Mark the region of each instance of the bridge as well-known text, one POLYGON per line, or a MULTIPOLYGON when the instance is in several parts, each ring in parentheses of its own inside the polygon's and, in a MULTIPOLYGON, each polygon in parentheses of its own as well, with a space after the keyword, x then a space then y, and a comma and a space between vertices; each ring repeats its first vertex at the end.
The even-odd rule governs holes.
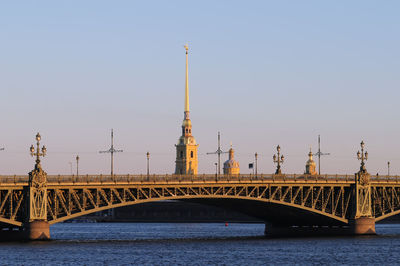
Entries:
POLYGON ((235 210, 266 221, 266 232, 282 232, 283 227, 298 231, 302 228, 321 228, 325 230, 331 228, 356 234, 368 234, 375 233, 375 222, 400 213, 400 178, 396 176, 370 177, 368 184, 358 182, 357 176, 336 175, 332 176, 283 175, 249 175, 227 176, 204 175, 190 176, 164 175, 88 176, 46 176, 43 170, 42 176, 0 176, 0 226, 3 232, 18 234, 28 239, 50 239, 50 225, 91 213, 129 205, 162 200, 175 200, 190 201, 235 210))
POLYGON ((366 171, 365 162, 368 153, 364 154, 362 142, 362 155, 358 154, 361 164, 359 171, 353 175, 320 175, 294 174, 220 175, 110 175, 48 176, 41 166, 40 157, 45 155, 46 148, 39 149, 40 134, 37 135, 37 149, 31 146, 31 155, 36 157, 35 168, 26 176, 0 176, 0 239, 25 239, 29 240, 50 239, 50 225, 99 211, 136 204, 165 200, 189 201, 234 210, 265 221, 266 225, 265 233, 270 235, 300 232, 304 233, 343 234, 375 234, 375 223, 379 221, 400 213, 400 178, 396 176, 372 176, 366 171))

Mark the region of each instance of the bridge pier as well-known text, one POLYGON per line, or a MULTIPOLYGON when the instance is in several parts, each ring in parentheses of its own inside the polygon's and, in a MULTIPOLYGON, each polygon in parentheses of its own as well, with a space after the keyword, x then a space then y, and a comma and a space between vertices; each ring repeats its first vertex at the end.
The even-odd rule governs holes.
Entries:
POLYGON ((23 236, 24 240, 50 240, 50 227, 48 221, 43 221, 37 220, 28 223, 24 225, 24 234, 23 236))
POLYGON ((353 235, 374 235, 376 234, 375 225, 375 218, 373 217, 360 217, 349 221, 350 228, 353 235))
POLYGON ((0 228, 0 242, 6 241, 29 241, 46 240, 50 240, 50 234, 49 223, 45 221, 33 221, 25 224, 21 227, 5 228, 0 228))
POLYGON ((270 237, 285 237, 324 236, 333 236, 346 235, 350 236, 363 235, 376 235, 375 226, 375 218, 366 217, 362 217, 352 220, 350 220, 348 225, 326 226, 321 225, 317 226, 293 226, 277 225, 266 223, 265 228, 265 236, 270 237))

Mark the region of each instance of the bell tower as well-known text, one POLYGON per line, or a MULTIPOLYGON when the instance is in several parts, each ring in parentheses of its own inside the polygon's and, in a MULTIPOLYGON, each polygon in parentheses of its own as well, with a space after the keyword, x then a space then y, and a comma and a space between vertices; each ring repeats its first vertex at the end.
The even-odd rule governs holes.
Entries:
POLYGON ((185 100, 184 119, 182 125, 182 134, 178 141, 178 144, 176 144, 176 163, 175 174, 180 174, 185 175, 189 174, 198 175, 198 146, 195 139, 192 135, 192 125, 191 121, 189 117, 189 97, 188 74, 188 45, 185 45, 186 55, 186 70, 185 93, 185 100))

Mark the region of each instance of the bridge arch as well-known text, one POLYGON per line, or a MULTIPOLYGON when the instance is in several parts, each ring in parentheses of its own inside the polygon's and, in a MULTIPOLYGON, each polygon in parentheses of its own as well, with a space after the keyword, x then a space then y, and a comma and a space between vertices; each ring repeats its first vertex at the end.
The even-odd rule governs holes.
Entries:
MULTIPOLYGON (((352 189, 348 183, 341 184, 325 182, 310 183, 298 182, 264 182, 260 181, 252 182, 208 182, 204 181, 198 182, 178 182, 125 183, 121 184, 115 183, 90 183, 70 184, 56 183, 48 184, 46 201, 47 209, 47 219, 50 224, 61 222, 99 211, 136 204, 165 200, 194 201, 203 204, 208 204, 227 209, 235 210, 260 219, 277 223, 288 223, 295 221, 302 224, 313 225, 347 224, 353 195, 352 189)), ((0 215, 0 225, 6 224, 21 227, 25 216, 23 205, 26 206, 26 198, 18 190, 15 196, 20 196, 18 203, 19 209, 15 209, 11 212, 0 215)))
POLYGON ((94 208, 76 211, 56 217, 49 216, 48 219, 50 225, 93 213, 110 209, 139 204, 168 200, 175 200, 199 203, 199 204, 210 205, 243 213, 249 216, 257 218, 265 221, 284 224, 285 223, 289 224, 294 221, 296 225, 302 224, 307 225, 317 225, 320 223, 326 225, 348 224, 348 220, 343 217, 339 217, 323 211, 313 208, 283 201, 273 200, 263 198, 248 196, 232 196, 210 195, 195 195, 186 196, 182 195, 180 196, 174 196, 143 199, 132 201, 119 202, 94 208))
POLYGON ((394 211, 384 214, 381 215, 376 217, 375 220, 377 222, 381 221, 390 217, 395 216, 400 214, 400 209, 395 211, 394 211))

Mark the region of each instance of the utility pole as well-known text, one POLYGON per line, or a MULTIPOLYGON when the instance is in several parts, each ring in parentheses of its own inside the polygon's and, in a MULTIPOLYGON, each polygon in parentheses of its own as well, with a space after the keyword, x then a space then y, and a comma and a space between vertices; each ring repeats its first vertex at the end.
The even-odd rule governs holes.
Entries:
POLYGON ((77 155, 76 158, 77 165, 76 172, 78 174, 76 174, 78 178, 79 174, 79 158, 80 160, 79 155, 77 155))
POLYGON ((109 150, 105 151, 101 151, 98 153, 110 153, 111 155, 111 175, 112 179, 114 175, 113 169, 114 153, 119 152, 123 152, 123 150, 118 150, 114 149, 113 140, 113 129, 111 129, 111 148, 109 150))
POLYGON ((220 176, 220 168, 221 162, 220 160, 221 154, 227 153, 229 152, 224 152, 221 150, 220 143, 220 132, 218 132, 218 148, 216 152, 207 153, 207 155, 216 154, 218 155, 217 173, 217 176, 220 176))
POLYGON ((320 135, 318 135, 318 152, 312 155, 317 156, 318 156, 318 174, 321 175, 321 164, 320 162, 321 156, 328 155, 330 155, 330 153, 322 153, 320 147, 320 135))
POLYGON ((148 152, 146 153, 147 161, 147 181, 149 181, 149 165, 150 153, 148 152))
POLYGON ((257 163, 258 155, 256 151, 255 156, 255 176, 257 176, 257 163))

